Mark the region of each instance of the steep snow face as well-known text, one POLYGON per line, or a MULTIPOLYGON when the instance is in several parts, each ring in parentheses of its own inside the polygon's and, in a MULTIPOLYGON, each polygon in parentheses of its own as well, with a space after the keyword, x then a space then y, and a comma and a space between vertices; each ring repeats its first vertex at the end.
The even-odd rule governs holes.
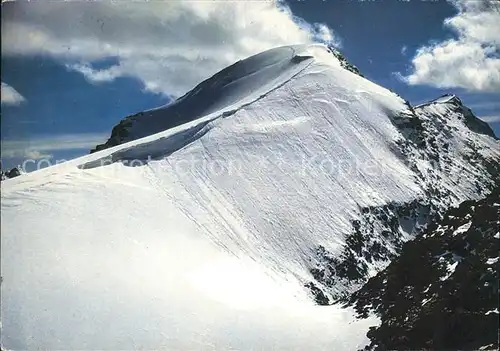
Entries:
POLYGON ((410 155, 408 159, 414 170, 420 177, 429 193, 433 191, 442 194, 441 198, 436 197, 436 201, 443 203, 445 207, 472 198, 477 199, 485 195, 492 189, 498 186, 500 182, 500 150, 499 143, 488 125, 474 116, 471 110, 464 106, 458 97, 449 95, 416 107, 414 111, 421 125, 420 140, 418 147, 407 151, 410 155))
MULTIPOLYGON (((430 220, 439 218, 448 208, 468 199, 479 199, 489 194, 492 189, 500 186, 500 146, 489 126, 475 117, 469 109, 465 107, 457 97, 448 95, 402 112, 393 121, 402 135, 396 142, 395 153, 400 154, 406 165, 415 175, 415 182, 421 186, 426 196, 404 203, 392 201, 382 206, 362 207, 360 216, 352 221, 352 232, 348 236, 341 254, 333 254, 320 245, 316 251, 317 263, 311 271, 317 281, 336 298, 345 297, 361 287, 367 279, 382 268, 397 255, 404 242, 414 237, 423 231, 430 220)), ((316 298, 319 303, 328 302, 323 293, 318 292, 316 298)))
MULTIPOLYGON (((329 293, 327 284, 311 272, 320 259, 315 255, 319 246, 334 257, 340 255, 353 228, 353 221, 363 218, 363 209, 426 199, 428 190, 412 167, 423 155, 401 153, 402 148, 407 133, 399 124, 404 114, 411 121, 418 119, 404 101, 396 95, 343 68, 337 58, 323 46, 297 46, 272 50, 235 64, 199 85, 175 104, 150 111, 127 122, 125 140, 136 139, 63 164, 2 182, 2 338, 6 348, 23 349, 38 346, 51 349, 98 348, 242 349, 257 348, 355 349, 363 344, 365 331, 375 320, 350 323, 352 314, 335 306, 314 307, 309 290, 329 293)), ((475 140, 486 148, 498 147, 485 136, 475 140)), ((383 267, 384 258, 370 263, 374 273, 383 267)), ((415 224, 408 220, 404 226, 409 237, 415 224)), ((476 196, 474 189, 464 188, 462 196, 476 196)), ((371 235, 383 239, 377 226, 371 235)), ((346 292, 342 286, 331 288, 346 292)))
POLYGON ((94 171, 60 172, 43 180, 28 174, 24 180, 33 184, 13 192, 8 191, 10 179, 2 187, 2 235, 1 258, 3 283, 1 288, 2 344, 5 349, 92 350, 167 349, 179 350, 276 349, 307 349, 313 340, 318 349, 355 349, 365 341, 364 332, 374 321, 356 323, 351 312, 335 307, 325 309, 313 305, 293 278, 277 274, 239 251, 226 249, 217 245, 177 207, 168 194, 169 188, 154 186, 155 176, 150 167, 112 167, 100 174, 94 171))
MULTIPOLYGON (((455 95, 447 94, 423 104, 416 106, 415 110, 425 115, 438 115, 441 119, 445 118, 445 120, 451 121, 455 119, 459 120, 461 123, 455 123, 454 131, 461 127, 466 126, 474 132, 487 135, 495 139, 496 138, 492 130, 487 123, 475 117, 470 109, 463 105, 462 101, 455 95)), ((470 130, 465 132, 469 134, 470 130)))

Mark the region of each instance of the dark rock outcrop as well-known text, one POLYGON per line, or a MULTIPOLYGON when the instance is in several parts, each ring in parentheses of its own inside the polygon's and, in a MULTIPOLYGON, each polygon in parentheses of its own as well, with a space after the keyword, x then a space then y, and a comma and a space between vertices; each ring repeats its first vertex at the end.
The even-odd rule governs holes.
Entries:
POLYGON ((0 172, 0 179, 3 180, 13 178, 21 175, 22 173, 19 167, 13 167, 15 168, 4 170, 6 171, 2 170, 0 172))
POLYGON ((349 298, 347 304, 354 306, 360 317, 365 317, 374 312, 381 320, 380 326, 371 328, 368 333, 371 343, 365 350, 459 350, 498 349, 498 338, 499 318, 498 309, 499 293, 498 272, 499 264, 498 260, 500 237, 500 191, 498 187, 484 200, 463 202, 459 207, 449 210, 442 219, 431 224, 422 235, 404 245, 400 256, 394 259, 385 270, 370 279, 366 285, 349 298))

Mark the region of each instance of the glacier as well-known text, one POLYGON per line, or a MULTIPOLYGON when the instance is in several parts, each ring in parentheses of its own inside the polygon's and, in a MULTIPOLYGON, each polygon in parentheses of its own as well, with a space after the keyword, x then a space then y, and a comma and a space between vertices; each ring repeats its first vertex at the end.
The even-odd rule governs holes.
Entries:
MULTIPOLYGON (((107 143, 96 147, 93 154, 1 182, 2 346, 8 349, 159 349, 354 349, 367 343, 366 332, 377 319, 356 320, 354 311, 334 305, 317 306, 312 295, 319 290, 331 302, 337 294, 348 293, 354 288, 337 277, 330 266, 322 268, 322 277, 329 275, 328 282, 313 273, 324 263, 317 254, 319 246, 330 257, 341 257, 353 232, 353 222, 368 218, 365 209, 376 209, 391 204, 434 201, 437 209, 489 193, 489 185, 498 181, 488 169, 500 160, 499 141, 486 133, 476 133, 467 126, 460 102, 452 96, 413 108, 400 96, 346 69, 340 59, 323 45, 298 45, 273 49, 240 61, 213 76, 173 103, 132 116, 119 123, 107 143), (446 158, 431 158, 437 152, 446 158)), ((404 241, 412 238, 421 222, 400 217, 396 229, 404 241)), ((369 268, 360 283, 387 265, 389 259, 369 260, 361 254, 357 257, 369 268)), ((383 225, 371 219, 373 239, 397 252, 396 244, 382 235, 383 225)))

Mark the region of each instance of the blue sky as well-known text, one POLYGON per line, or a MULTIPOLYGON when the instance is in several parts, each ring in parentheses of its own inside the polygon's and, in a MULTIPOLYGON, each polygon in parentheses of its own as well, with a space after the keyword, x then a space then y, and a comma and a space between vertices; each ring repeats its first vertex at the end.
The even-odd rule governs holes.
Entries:
POLYGON ((426 101, 446 93, 455 93, 480 117, 489 123, 500 136, 500 10, 485 1, 363 1, 343 0, 311 1, 267 2, 204 2, 122 3, 118 6, 108 3, 48 3, 22 2, 2 4, 2 96, 1 119, 2 161, 3 167, 10 167, 29 159, 49 159, 53 162, 86 154, 94 145, 106 140, 115 124, 127 115, 167 103, 174 97, 179 96, 204 79, 237 60, 271 47, 301 42, 328 41, 338 46, 351 63, 356 65, 367 78, 394 91, 414 104, 426 101))

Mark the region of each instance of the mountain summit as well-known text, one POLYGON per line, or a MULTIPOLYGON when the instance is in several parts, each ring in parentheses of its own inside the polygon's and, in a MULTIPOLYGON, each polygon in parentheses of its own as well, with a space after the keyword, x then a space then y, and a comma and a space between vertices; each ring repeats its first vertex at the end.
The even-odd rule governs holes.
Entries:
POLYGON ((405 243, 423 231, 429 222, 463 200, 483 198, 499 185, 500 147, 493 135, 456 97, 445 97, 414 108, 394 93, 367 80, 347 67, 332 50, 320 45, 278 47, 236 63, 203 82, 172 104, 131 116, 114 128, 110 139, 91 154, 66 163, 2 182, 2 303, 3 345, 14 350, 43 346, 49 349, 73 349, 134 348, 200 349, 208 345, 215 349, 280 348, 287 349, 354 349, 367 343, 366 332, 377 320, 355 320, 355 312, 334 305, 321 308, 359 289, 366 281, 386 267, 405 243), (28 292, 39 291, 36 299, 28 292))
POLYGON ((237 62, 219 72, 212 77, 201 83, 192 90, 172 103, 164 106, 132 115, 121 121, 118 125, 114 127, 110 139, 105 143, 97 146, 91 152, 97 151, 159 132, 216 112, 222 112, 231 113, 231 109, 252 102, 288 81, 310 64, 315 59, 321 58, 359 74, 356 67, 350 65, 336 49, 315 45, 296 45, 275 48, 237 62), (333 60, 330 56, 334 56, 338 60, 333 60))

